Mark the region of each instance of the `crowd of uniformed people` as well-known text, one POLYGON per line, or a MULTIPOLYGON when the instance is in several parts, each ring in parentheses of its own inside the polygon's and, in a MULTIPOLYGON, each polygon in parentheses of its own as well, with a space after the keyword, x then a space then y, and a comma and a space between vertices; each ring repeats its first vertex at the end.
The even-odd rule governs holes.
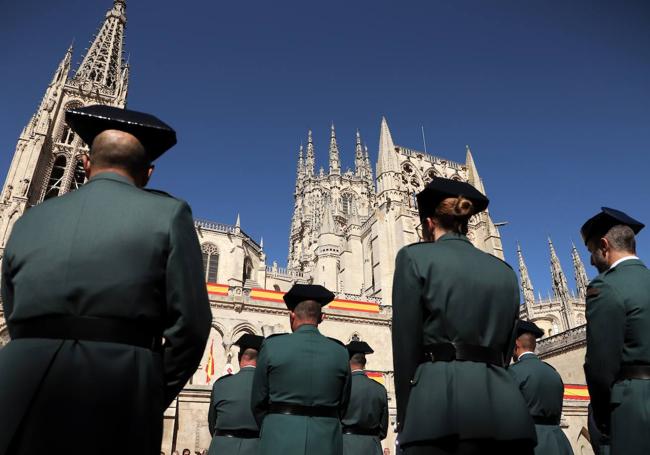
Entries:
MULTIPOLYGON (((90 147, 82 162, 89 182, 80 189, 32 208, 15 224, 2 261, 2 299, 11 340, 0 352, 0 455, 43 454, 159 454, 163 428, 163 413, 196 370, 207 341, 212 316, 202 272, 202 259, 188 204, 165 193, 145 188, 153 170, 152 162, 177 142, 174 130, 152 115, 106 106, 91 106, 67 111, 65 120, 90 147)), ((212 454, 312 455, 451 454, 573 454, 571 446, 560 425, 564 388, 560 374, 535 355, 536 340, 544 334, 533 322, 518 320, 520 297, 516 274, 505 262, 474 247, 466 236, 470 218, 488 207, 489 199, 467 183, 435 177, 417 197, 423 241, 402 248, 397 255, 393 285, 392 337, 395 381, 397 446, 381 449, 390 427, 386 388, 366 375, 366 356, 374 352, 365 341, 342 342, 321 335, 322 309, 336 296, 321 285, 296 284, 284 295, 292 333, 263 337, 247 334, 238 339, 240 372, 217 379, 213 386, 208 417, 212 454)), ((589 436, 598 454, 650 454, 650 272, 635 254, 635 235, 645 226, 619 210, 604 208, 582 226, 581 235, 599 273, 586 290, 587 348, 584 368, 590 395, 589 436)))

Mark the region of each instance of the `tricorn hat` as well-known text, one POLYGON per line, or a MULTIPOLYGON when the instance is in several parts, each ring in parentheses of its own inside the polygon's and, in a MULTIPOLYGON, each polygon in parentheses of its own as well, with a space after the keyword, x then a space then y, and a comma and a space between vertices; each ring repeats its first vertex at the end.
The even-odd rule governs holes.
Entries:
POLYGON ((525 333, 529 333, 533 334, 537 338, 541 338, 544 334, 543 330, 539 328, 536 324, 530 321, 526 320, 521 320, 521 319, 517 321, 516 336, 518 337, 525 333))
POLYGON ((585 222, 581 229, 581 235, 585 245, 592 238, 596 236, 604 236, 613 226, 620 225, 625 225, 630 227, 636 235, 640 231, 646 226, 644 224, 632 218, 623 212, 618 210, 606 207, 601 207, 602 211, 585 222))
POLYGON ((439 177, 434 177, 416 197, 417 201, 420 218, 423 219, 434 215, 437 207, 444 199, 449 198, 462 196, 471 201, 474 207, 474 213, 478 213, 484 211, 487 207, 489 203, 489 199, 474 187, 468 183, 439 177))
POLYGON ((177 142, 176 133, 171 127, 152 115, 105 105, 91 105, 86 107, 76 108, 66 111, 65 116, 66 122, 80 137, 90 147, 95 137, 103 131, 111 129, 123 131, 132 134, 142 143, 150 160, 154 161, 177 142))
POLYGON ((233 344, 240 347, 240 352, 243 352, 247 349, 253 349, 259 351, 261 347, 264 337, 256 335, 248 334, 244 334, 233 344))
POLYGON ((349 353, 350 357, 355 354, 371 354, 375 352, 366 342, 360 341, 352 341, 345 346, 349 353))
POLYGON ((324 306, 331 302, 335 297, 333 293, 326 288, 320 285, 315 285, 295 284, 283 297, 284 300, 289 310, 292 310, 301 302, 309 300, 315 301, 324 306))

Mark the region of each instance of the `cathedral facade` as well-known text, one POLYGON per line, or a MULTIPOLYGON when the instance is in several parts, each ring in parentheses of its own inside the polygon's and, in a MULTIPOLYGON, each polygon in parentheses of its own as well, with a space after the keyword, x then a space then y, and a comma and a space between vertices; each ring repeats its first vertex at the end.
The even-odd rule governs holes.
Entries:
MULTIPOLYGON (((212 329, 204 357, 195 375, 165 414, 165 430, 162 450, 201 450, 209 446, 207 415, 211 385, 220 375, 238 371, 236 339, 244 333, 264 335, 289 331, 288 314, 281 297, 294 283, 321 283, 336 293, 336 300, 325 308, 326 318, 321 327, 323 333, 347 343, 352 340, 366 340, 376 351, 368 360, 369 374, 388 389, 391 427, 395 424, 391 335, 391 291, 395 257, 399 249, 422 238, 415 196, 434 175, 465 181, 486 193, 469 146, 462 164, 396 144, 385 118, 380 119, 378 159, 374 170, 359 131, 349 142, 354 158, 354 169, 342 170, 339 144, 333 124, 327 149, 329 168, 315 170, 317 147, 308 131, 305 146, 298 151, 293 216, 291 220, 287 264, 268 263, 262 243, 247 235, 238 216, 234 224, 195 219, 195 227, 202 247, 205 277, 212 309, 212 329), (214 373, 205 368, 214 364, 214 373)), ((122 57, 126 16, 126 0, 115 0, 75 73, 71 71, 72 47, 65 52, 36 111, 19 137, 0 200, 0 255, 16 219, 30 207, 79 188, 86 180, 79 158, 89 150, 64 122, 64 110, 89 104, 126 105, 129 70, 122 57)), ((563 426, 577 453, 590 453, 585 435, 587 402, 582 369, 584 354, 584 294, 588 278, 576 249, 572 250, 577 290, 571 291, 555 250, 549 239, 553 295, 545 299, 536 296, 520 248, 518 252, 523 301, 520 314, 544 328, 545 338, 540 342, 539 353, 559 370, 568 385, 563 426)), ((468 237, 478 248, 503 259, 503 250, 499 232, 488 211, 472 218, 468 237)), ((0 347, 10 339, 0 305, 0 347)), ((395 434, 392 430, 383 446, 394 449, 395 434)))

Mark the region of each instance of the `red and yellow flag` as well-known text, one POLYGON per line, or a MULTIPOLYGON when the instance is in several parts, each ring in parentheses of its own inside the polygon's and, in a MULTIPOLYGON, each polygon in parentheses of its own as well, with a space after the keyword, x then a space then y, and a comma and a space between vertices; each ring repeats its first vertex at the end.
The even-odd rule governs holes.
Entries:
POLYGON ((205 367, 206 377, 206 383, 209 384, 212 377, 213 377, 215 370, 214 360, 213 349, 213 344, 214 340, 212 340, 211 343, 208 359, 205 367))

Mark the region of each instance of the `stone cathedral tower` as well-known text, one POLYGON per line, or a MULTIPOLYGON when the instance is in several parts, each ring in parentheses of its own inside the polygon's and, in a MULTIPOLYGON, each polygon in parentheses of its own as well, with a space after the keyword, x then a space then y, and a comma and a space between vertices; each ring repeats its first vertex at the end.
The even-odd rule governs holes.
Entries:
POLYGON ((80 157, 88 148, 71 130, 64 122, 64 110, 91 104, 103 104, 122 107, 126 104, 129 68, 123 61, 123 45, 126 22, 126 0, 114 0, 113 7, 108 11, 102 24, 75 74, 70 76, 73 48, 69 48, 60 62, 36 112, 20 134, 12 162, 7 175, 0 201, 0 250, 3 250, 14 223, 26 209, 49 198, 64 194, 77 188, 86 181, 80 157))
MULTIPOLYGON (((390 305, 394 259, 400 247, 419 240, 419 220, 415 196, 434 175, 466 181, 485 192, 470 150, 466 149, 466 162, 462 165, 418 151, 395 145, 387 121, 383 117, 380 127, 379 149, 375 180, 367 151, 357 131, 354 149, 355 169, 341 172, 340 154, 334 126, 331 127, 329 150, 329 170, 315 173, 315 146, 311 131, 308 132, 306 151, 301 147, 299 151, 297 175, 294 197, 294 212, 290 230, 288 269, 351 298, 381 297, 384 305, 390 305)), ((503 259, 500 235, 488 213, 484 212, 471 219, 469 237, 476 246, 503 259)))

